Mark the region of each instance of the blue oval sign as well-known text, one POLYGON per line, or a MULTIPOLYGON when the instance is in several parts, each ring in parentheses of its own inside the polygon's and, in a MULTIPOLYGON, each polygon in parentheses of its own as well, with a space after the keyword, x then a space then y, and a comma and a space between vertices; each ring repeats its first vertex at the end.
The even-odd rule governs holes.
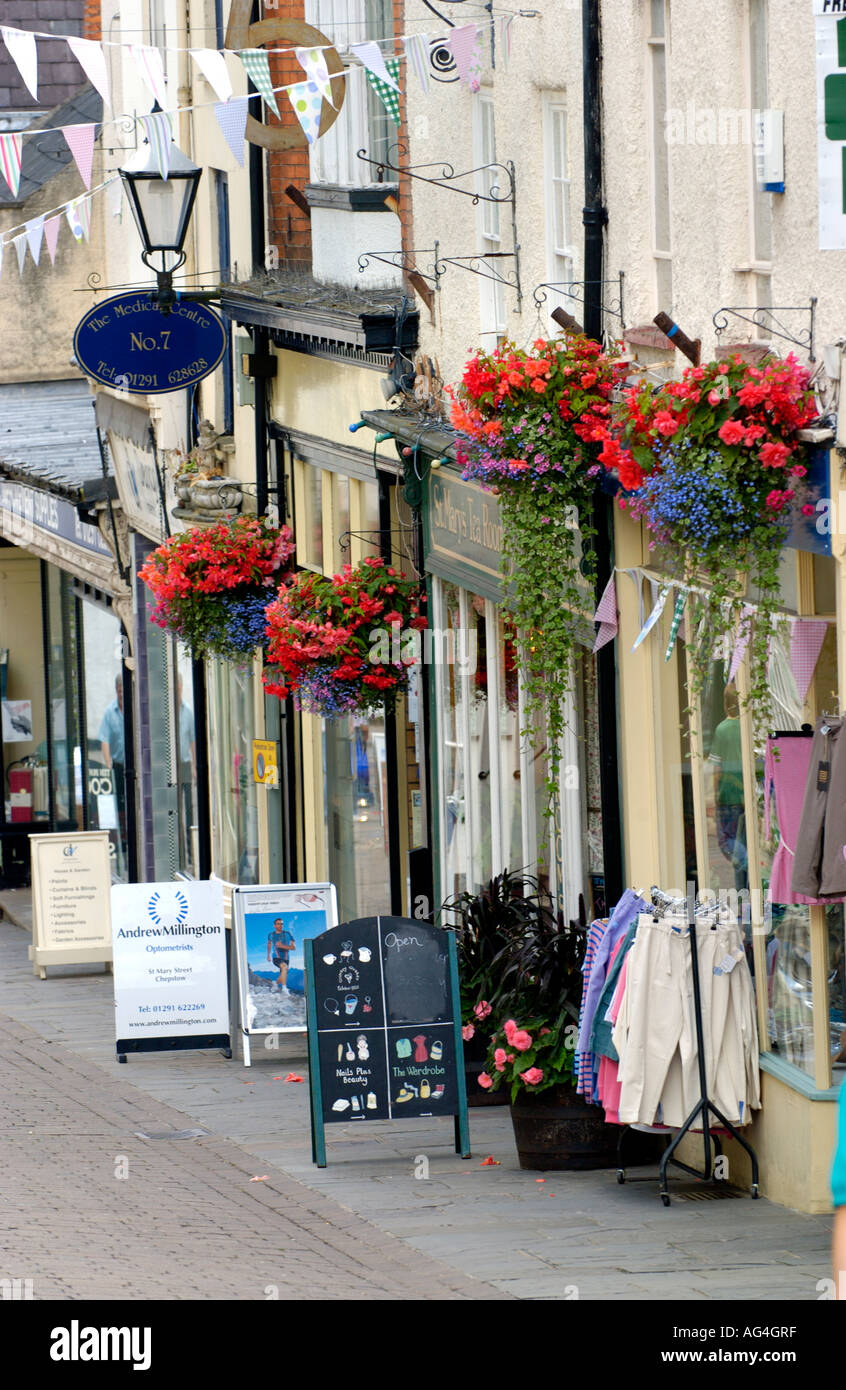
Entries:
POLYGON ((179 299, 165 315, 144 290, 103 300, 85 315, 77 326, 74 337, 74 352, 83 371, 98 382, 130 393, 159 394, 190 387, 211 373, 221 361, 228 343, 225 324, 207 305, 187 299, 179 299))

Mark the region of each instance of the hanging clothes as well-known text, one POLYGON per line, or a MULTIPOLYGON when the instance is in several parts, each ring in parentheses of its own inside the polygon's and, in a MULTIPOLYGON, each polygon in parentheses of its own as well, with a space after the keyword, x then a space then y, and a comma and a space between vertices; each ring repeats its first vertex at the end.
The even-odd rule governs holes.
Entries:
POLYGON ((647 910, 647 905, 634 889, 627 889, 616 904, 609 919, 595 921, 589 930, 583 970, 583 986, 577 1047, 577 1093, 590 1098, 596 1098, 599 1065, 590 1046, 590 1035, 599 999, 604 987, 611 956, 638 913, 647 910))
POLYGON ((813 738, 809 733, 807 737, 776 737, 767 739, 764 772, 764 836, 769 839, 771 827, 771 806, 774 798, 780 839, 773 861, 769 889, 770 902, 787 905, 797 904, 820 905, 831 899, 821 900, 793 890, 791 886, 796 847, 799 842, 802 810, 811 760, 813 738))
POLYGON ((846 736, 843 732, 843 721, 840 717, 824 716, 816 721, 804 798, 794 854, 791 890, 808 898, 838 901, 846 899, 846 736))
POLYGON ((597 919, 592 922, 588 931, 585 955, 582 967, 583 985, 580 1012, 580 1028, 575 1067, 577 1094, 590 1098, 593 1088, 593 1068, 592 1055, 589 1050, 581 1048, 581 1024, 585 1013, 591 982, 595 955, 610 923, 610 919, 597 919))

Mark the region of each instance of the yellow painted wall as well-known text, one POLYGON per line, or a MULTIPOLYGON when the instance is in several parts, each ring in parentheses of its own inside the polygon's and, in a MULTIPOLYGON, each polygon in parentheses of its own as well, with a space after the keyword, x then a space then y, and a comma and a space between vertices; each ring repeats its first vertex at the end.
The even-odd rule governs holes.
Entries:
MULTIPOLYGON (((349 425, 359 419, 362 410, 384 409, 386 403, 380 389, 380 371, 359 367, 351 362, 327 359, 281 350, 277 352, 279 361, 277 376, 273 381, 270 412, 272 419, 279 424, 303 433, 372 451, 374 439, 373 430, 365 428, 351 435, 349 425)), ((392 441, 377 446, 378 452, 395 463, 398 457, 392 441)))

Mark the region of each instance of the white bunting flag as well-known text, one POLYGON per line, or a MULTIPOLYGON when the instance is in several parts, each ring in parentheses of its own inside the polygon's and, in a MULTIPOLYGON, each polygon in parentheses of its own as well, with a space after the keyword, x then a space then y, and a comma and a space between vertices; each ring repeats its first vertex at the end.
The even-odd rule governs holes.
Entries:
POLYGON ((155 155, 157 166, 162 179, 166 181, 169 175, 170 157, 170 148, 173 140, 169 113, 162 111, 141 117, 149 143, 155 155))
MULTIPOLYGON (((75 240, 80 243, 86 235, 85 224, 83 218, 83 211, 84 195, 72 200, 66 206, 66 218, 75 240)), ((88 221, 90 227, 90 212, 89 211, 88 221)))
POLYGON ((26 232, 22 232, 12 239, 17 255, 19 269, 19 273, 22 277, 25 262, 27 245, 27 236, 26 232))
POLYGON ((90 190, 92 171, 96 127, 94 123, 84 123, 62 127, 63 133, 86 189, 90 190))
POLYGON ((44 240, 50 257, 51 265, 55 265, 55 259, 61 218, 58 214, 44 221, 44 240))
POLYGON ((34 34, 13 28, 0 27, 0 31, 7 49, 17 67, 24 82, 34 99, 37 100, 37 48, 34 34))
POLYGON ((45 218, 43 214, 25 222, 27 240, 32 258, 35 264, 39 263, 42 238, 45 218))
POLYGON ((107 105, 111 106, 110 88, 106 61, 103 49, 99 42, 68 35, 66 41, 71 51, 87 77, 107 105))
POLYGON ((513 13, 500 17, 500 39, 503 58, 505 67, 508 68, 510 63, 512 48, 512 36, 511 29, 514 18, 513 13))
POLYGON ((728 683, 733 682, 742 661, 751 637, 751 624, 754 613, 754 607, 744 603, 737 625, 728 677, 728 683))
POLYGON ((632 648, 633 652, 638 649, 649 633, 659 620, 664 610, 668 596, 671 591, 669 586, 662 589, 650 615, 643 626, 632 648))
POLYGON ((140 45, 131 45, 131 53, 142 78, 161 108, 165 108, 167 104, 166 84, 163 61, 161 52, 156 48, 140 45))
POLYGON ((315 82, 303 82, 290 87, 287 92, 290 102, 309 144, 314 144, 318 138, 323 98, 315 82))
POLYGON ((406 35, 403 40, 407 61, 414 71, 424 92, 429 92, 429 59, 430 49, 427 35, 423 34, 406 35))
POLYGON ((331 106, 335 105, 332 96, 330 80, 324 53, 318 48, 312 48, 296 47, 295 52, 296 58, 305 71, 307 78, 317 86, 322 96, 331 106))
POLYGON ((0 169, 9 187, 13 197, 17 197, 20 185, 22 156, 22 137, 18 134, 0 134, 0 169))
POLYGON ((221 102, 228 102, 234 92, 224 55, 216 50, 204 49, 191 49, 191 54, 203 75, 221 102))
POLYGON ((245 156, 245 148, 244 144, 246 123, 249 110, 249 102, 247 97, 239 97, 227 102, 216 103, 214 110, 221 130, 233 155, 240 165, 244 166, 245 156))
POLYGON ((384 83, 395 90, 400 91, 398 85, 386 67, 385 60, 376 42, 371 42, 355 43, 350 45, 350 49, 359 59, 365 68, 372 72, 384 83))

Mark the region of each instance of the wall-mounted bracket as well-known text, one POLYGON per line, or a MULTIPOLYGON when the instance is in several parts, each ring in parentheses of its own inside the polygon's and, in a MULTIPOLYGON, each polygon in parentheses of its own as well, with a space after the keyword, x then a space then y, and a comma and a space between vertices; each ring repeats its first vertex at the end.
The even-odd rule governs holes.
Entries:
POLYGON ((817 297, 811 296, 808 304, 800 306, 723 306, 711 317, 717 338, 728 328, 730 317, 763 329, 769 334, 782 339, 807 352, 810 363, 815 361, 815 321, 817 297), (799 330, 793 330, 779 317, 786 314, 806 316, 808 321, 808 326, 799 330))

